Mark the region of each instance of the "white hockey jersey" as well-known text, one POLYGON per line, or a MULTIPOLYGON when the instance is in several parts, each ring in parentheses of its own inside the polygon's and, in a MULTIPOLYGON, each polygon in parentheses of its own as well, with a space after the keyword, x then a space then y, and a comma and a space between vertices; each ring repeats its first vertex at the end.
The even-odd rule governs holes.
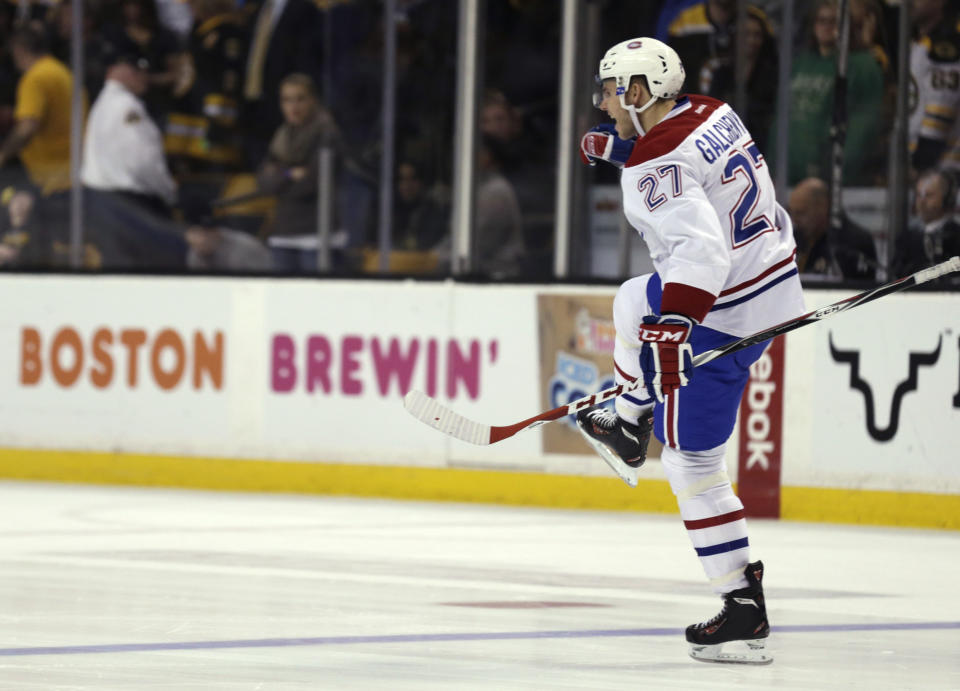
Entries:
POLYGON ((910 99, 911 111, 908 122, 908 133, 910 150, 915 152, 920 138, 943 142, 945 148, 939 160, 927 162, 947 169, 960 170, 960 31, 939 30, 937 38, 926 37, 911 43, 910 56, 911 86, 910 99))
POLYGON ((742 337, 799 316, 805 311, 795 258, 796 251, 791 220, 776 200, 773 183, 762 155, 741 120, 727 104, 708 97, 692 95, 680 98, 669 114, 637 142, 621 176, 626 218, 645 240, 664 288, 662 312, 675 311, 700 320, 705 327, 742 337))

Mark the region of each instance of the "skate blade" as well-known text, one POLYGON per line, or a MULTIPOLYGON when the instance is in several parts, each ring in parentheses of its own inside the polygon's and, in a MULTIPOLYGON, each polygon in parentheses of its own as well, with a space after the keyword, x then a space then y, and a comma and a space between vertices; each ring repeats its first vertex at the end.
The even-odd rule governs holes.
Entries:
POLYGON ((689 652, 691 658, 699 661, 726 664, 741 664, 764 665, 773 663, 773 657, 766 652, 766 640, 735 641, 714 645, 705 645, 691 644, 689 652))
POLYGON ((625 483, 632 488, 636 487, 638 483, 638 469, 629 466, 600 442, 594 439, 583 430, 578 423, 577 427, 581 434, 600 456, 625 483))

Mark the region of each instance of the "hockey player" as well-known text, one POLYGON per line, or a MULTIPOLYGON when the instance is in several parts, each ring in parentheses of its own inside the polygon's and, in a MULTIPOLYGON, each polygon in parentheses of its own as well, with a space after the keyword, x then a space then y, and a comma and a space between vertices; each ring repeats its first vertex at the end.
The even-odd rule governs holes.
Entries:
POLYGON ((610 47, 600 64, 595 104, 614 120, 616 133, 589 131, 580 142, 584 158, 622 164, 621 181, 626 218, 647 242, 656 272, 627 280, 618 291, 613 308, 616 333, 614 360, 617 382, 642 378, 644 386, 615 400, 615 413, 601 407, 579 413, 577 424, 607 463, 637 469, 644 461, 651 431, 664 445, 661 460, 689 535, 710 582, 723 599, 723 610, 711 620, 686 628, 691 657, 704 661, 762 663, 773 661, 764 649, 769 630, 762 586, 763 563, 749 561, 744 507, 733 491, 724 464, 724 446, 732 431, 750 366, 768 344, 761 343, 692 370, 693 355, 785 321, 804 313, 791 221, 774 197, 774 188, 764 158, 736 113, 725 103, 702 96, 680 94, 685 71, 674 49, 654 39, 638 38, 610 47), (626 159, 617 162, 618 140, 635 140, 626 159))

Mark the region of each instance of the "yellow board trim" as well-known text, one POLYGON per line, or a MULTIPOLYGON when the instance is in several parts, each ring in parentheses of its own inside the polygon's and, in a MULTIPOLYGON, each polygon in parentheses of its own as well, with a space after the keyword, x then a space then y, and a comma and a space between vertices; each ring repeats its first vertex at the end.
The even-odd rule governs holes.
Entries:
POLYGON ((783 487, 781 491, 781 518, 790 520, 932 528, 960 530, 960 495, 906 492, 799 487, 783 487))
POLYGON ((408 499, 669 513, 676 513, 676 503, 666 481, 644 480, 634 491, 615 478, 570 476, 535 473, 448 468, 407 467, 182 457, 94 452, 0 449, 0 478, 57 482, 168 487, 241 491, 308 493, 408 499))
MULTIPOLYGON (((118 453, 15 449, 0 449, 0 479, 241 491, 325 494, 417 500, 468 502, 587 509, 667 513, 677 513, 676 502, 667 481, 642 479, 636 489, 627 488, 619 479, 475 469, 384 466, 185 457, 118 453)), ((788 520, 950 529, 960 531, 960 495, 797 487, 783 487, 781 493, 781 517, 788 520)))

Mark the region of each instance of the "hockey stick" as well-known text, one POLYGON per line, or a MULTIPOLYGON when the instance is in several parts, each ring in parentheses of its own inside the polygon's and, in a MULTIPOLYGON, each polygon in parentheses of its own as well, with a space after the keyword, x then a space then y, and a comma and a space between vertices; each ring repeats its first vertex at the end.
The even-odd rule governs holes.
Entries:
MULTIPOLYGON (((456 413, 419 390, 411 390, 404 398, 404 406, 409 413, 422 422, 452 437, 478 445, 489 445, 510 437, 523 430, 562 418, 634 390, 643 385, 643 379, 637 379, 576 400, 570 403, 513 424, 504 426, 491 426, 472 421, 456 413)), ((846 310, 862 305, 888 295, 935 279, 960 270, 960 257, 956 256, 946 261, 908 276, 818 309, 768 329, 732 342, 724 346, 701 353, 693 358, 693 366, 697 367, 718 358, 786 333, 846 310)))

